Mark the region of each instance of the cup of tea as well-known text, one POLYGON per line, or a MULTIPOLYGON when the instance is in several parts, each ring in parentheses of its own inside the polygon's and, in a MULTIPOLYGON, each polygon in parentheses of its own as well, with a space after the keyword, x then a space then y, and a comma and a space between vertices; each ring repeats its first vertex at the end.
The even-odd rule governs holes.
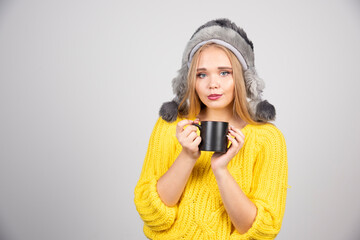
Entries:
POLYGON ((194 123, 192 124, 199 128, 202 141, 199 145, 199 149, 202 151, 210 151, 223 153, 227 152, 228 141, 227 136, 229 127, 229 123, 227 122, 213 121, 201 121, 201 125, 194 123))

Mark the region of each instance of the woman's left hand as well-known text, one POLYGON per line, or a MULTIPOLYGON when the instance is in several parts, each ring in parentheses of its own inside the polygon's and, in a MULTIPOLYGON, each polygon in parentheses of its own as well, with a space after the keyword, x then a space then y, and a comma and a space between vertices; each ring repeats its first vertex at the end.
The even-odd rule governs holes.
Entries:
POLYGON ((211 159, 211 166, 213 171, 223 170, 226 169, 228 164, 233 157, 239 152, 243 145, 245 140, 245 135, 238 129, 232 126, 230 126, 228 137, 229 141, 231 141, 231 144, 229 148, 226 153, 214 153, 211 159))

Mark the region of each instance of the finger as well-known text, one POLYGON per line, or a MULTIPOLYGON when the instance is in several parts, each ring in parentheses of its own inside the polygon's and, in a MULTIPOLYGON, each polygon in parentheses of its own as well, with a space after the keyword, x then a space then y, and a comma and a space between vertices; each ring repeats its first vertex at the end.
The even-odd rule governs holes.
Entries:
POLYGON ((191 124, 193 121, 185 119, 186 120, 179 121, 177 125, 176 130, 177 132, 181 132, 183 131, 185 126, 191 124))
POLYGON ((197 127, 193 126, 194 125, 190 125, 186 127, 182 134, 187 137, 193 132, 197 133, 195 132, 197 132, 197 127))
POLYGON ((197 132, 191 132, 187 137, 188 140, 192 142, 199 136, 195 133, 197 132))
POLYGON ((229 132, 232 136, 234 136, 237 141, 243 142, 244 140, 244 135, 240 135, 240 134, 230 129, 229 132))
POLYGON ((195 144, 197 147, 201 142, 201 138, 202 137, 198 136, 194 139, 193 144, 195 144))
POLYGON ((193 122, 197 124, 201 123, 200 122, 200 120, 198 118, 193 121, 193 122))
POLYGON ((233 127, 235 126, 230 126, 230 130, 232 130, 239 134, 240 135, 245 138, 245 136, 240 129, 233 127))
POLYGON ((231 147, 233 145, 237 146, 239 143, 236 138, 231 137, 229 133, 227 136, 227 137, 230 142, 231 142, 231 147))
POLYGON ((237 148, 238 144, 235 139, 234 139, 231 137, 229 137, 229 140, 231 143, 227 151, 228 154, 232 154, 236 152, 237 152, 237 148))

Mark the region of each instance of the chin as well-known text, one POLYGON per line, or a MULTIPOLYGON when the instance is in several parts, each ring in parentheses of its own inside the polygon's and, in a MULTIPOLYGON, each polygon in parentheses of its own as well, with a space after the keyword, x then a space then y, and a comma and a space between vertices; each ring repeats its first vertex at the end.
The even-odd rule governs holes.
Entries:
POLYGON ((221 110, 226 108, 230 105, 218 104, 205 104, 206 107, 210 109, 219 110, 221 110))
POLYGON ((216 102, 207 102, 209 101, 205 102, 205 106, 208 108, 214 109, 215 110, 219 110, 227 108, 231 108, 232 110, 232 103, 234 102, 226 102, 222 101, 216 102))

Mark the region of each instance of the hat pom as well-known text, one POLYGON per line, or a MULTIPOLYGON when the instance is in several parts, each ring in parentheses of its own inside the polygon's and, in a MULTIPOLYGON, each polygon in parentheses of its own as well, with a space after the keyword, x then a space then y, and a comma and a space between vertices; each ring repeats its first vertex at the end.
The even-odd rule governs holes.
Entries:
POLYGON ((160 109, 159 114, 164 120, 168 122, 172 122, 176 120, 177 119, 178 111, 178 103, 173 100, 174 101, 171 101, 163 103, 160 109))
POLYGON ((269 121, 273 121, 275 120, 276 112, 275 107, 266 100, 259 102, 256 107, 256 117, 258 121, 266 122, 269 121))

